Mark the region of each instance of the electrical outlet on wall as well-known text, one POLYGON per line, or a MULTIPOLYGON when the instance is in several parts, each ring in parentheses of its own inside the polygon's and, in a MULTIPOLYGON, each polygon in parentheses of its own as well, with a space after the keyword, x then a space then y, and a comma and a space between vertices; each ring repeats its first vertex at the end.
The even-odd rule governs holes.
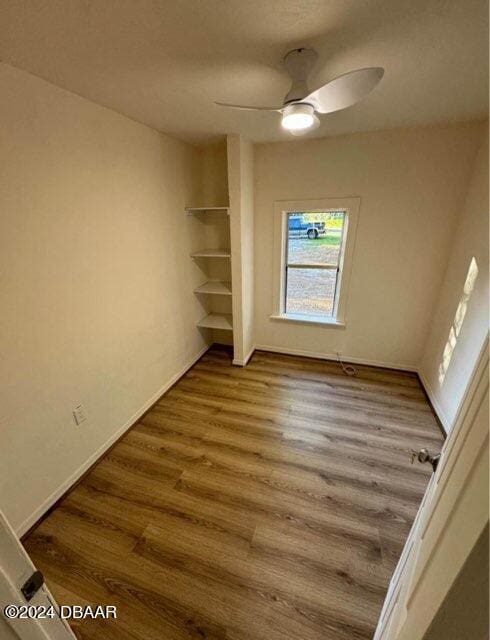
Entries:
POLYGON ((76 425, 79 425, 85 421, 86 421, 87 417, 86 415, 84 405, 80 404, 73 410, 73 414, 76 425))

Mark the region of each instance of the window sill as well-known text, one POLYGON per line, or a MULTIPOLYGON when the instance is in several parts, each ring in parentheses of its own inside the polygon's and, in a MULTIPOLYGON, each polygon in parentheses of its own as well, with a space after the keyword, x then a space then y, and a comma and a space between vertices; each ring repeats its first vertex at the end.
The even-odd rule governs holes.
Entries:
POLYGON ((273 320, 279 320, 283 321, 317 325, 341 328, 345 328, 346 326, 345 322, 329 317, 297 314, 273 314, 269 317, 273 320))

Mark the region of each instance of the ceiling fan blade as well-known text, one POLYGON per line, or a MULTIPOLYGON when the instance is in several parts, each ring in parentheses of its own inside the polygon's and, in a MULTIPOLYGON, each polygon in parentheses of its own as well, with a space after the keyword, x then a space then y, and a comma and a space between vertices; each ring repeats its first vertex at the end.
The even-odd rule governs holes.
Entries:
POLYGON ((302 99, 302 101, 313 105, 315 109, 318 113, 328 113, 340 110, 350 106, 358 102, 371 92, 381 79, 384 73, 384 69, 380 67, 370 67, 372 68, 359 69, 339 76, 313 92, 308 96, 302 99))
POLYGON ((226 103, 219 102, 215 101, 215 104, 226 107, 243 110, 260 111, 281 111, 282 107, 270 107, 254 106, 238 105, 226 103))

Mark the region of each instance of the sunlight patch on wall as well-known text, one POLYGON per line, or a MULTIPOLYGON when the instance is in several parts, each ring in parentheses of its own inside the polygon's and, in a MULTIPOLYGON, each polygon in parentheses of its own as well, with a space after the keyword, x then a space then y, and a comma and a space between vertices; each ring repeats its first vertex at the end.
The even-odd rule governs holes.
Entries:
POLYGON ((438 372, 438 377, 440 388, 443 385, 452 357, 465 317, 469 300, 473 291, 478 273, 478 266, 475 258, 473 257, 470 264, 463 290, 449 333, 448 339, 445 346, 441 362, 440 361, 438 372))

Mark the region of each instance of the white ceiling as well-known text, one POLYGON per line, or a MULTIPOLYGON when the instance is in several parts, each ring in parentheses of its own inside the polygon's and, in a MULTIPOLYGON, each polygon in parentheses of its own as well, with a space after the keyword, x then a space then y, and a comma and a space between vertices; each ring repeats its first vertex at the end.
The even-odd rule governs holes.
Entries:
POLYGON ((488 110, 488 2, 484 0, 0 0, 0 59, 148 125, 194 143, 207 142, 226 133, 239 132, 255 141, 281 140, 291 137, 279 127, 279 114, 230 111, 212 104, 214 100, 259 105, 280 105, 289 87, 289 79, 281 67, 282 56, 292 48, 308 45, 317 49, 319 58, 310 80, 312 90, 338 74, 360 67, 383 66, 386 73, 381 83, 364 101, 344 111, 323 116, 321 127, 308 135, 312 137, 413 125, 484 118, 488 110))

